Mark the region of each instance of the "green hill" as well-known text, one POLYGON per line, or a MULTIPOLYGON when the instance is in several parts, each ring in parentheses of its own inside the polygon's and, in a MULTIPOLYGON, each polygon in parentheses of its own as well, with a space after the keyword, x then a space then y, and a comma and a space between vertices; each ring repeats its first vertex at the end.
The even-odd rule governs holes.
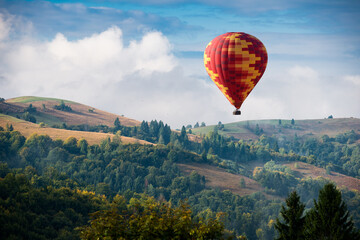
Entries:
POLYGON ((293 138, 295 134, 299 137, 321 137, 326 134, 330 137, 336 137, 336 135, 353 130, 357 133, 360 133, 360 118, 336 118, 334 119, 325 119, 303 120, 294 120, 293 125, 291 120, 257 120, 243 121, 225 124, 221 127, 217 125, 196 128, 192 129, 192 133, 199 135, 208 133, 216 128, 218 129, 219 134, 237 139, 250 140, 257 140, 261 135, 274 136, 279 139, 283 138, 288 139, 293 138))
POLYGON ((113 126, 115 119, 118 118, 123 126, 135 126, 140 125, 140 122, 133 119, 103 111, 90 106, 67 100, 53 98, 49 98, 29 96, 25 96, 4 100, 6 101, 0 103, 0 113, 19 118, 24 118, 24 114, 28 111, 31 116, 35 117, 37 123, 42 122, 50 126, 55 125, 60 125, 64 123, 68 125, 80 125, 82 124, 91 126, 102 125, 113 126), (56 106, 61 106, 62 103, 68 109, 56 109, 56 106))

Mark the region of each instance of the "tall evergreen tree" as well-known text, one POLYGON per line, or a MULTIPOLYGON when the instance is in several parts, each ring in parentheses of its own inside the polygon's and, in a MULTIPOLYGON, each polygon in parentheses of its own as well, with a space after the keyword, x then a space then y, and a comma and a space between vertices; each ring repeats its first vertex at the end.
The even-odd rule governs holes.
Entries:
POLYGON ((114 122, 115 131, 113 132, 117 132, 116 131, 121 129, 121 124, 119 118, 117 117, 114 122))
POLYGON ((314 208, 309 211, 306 217, 305 232, 306 239, 330 240, 334 239, 338 240, 342 240, 349 239, 356 240, 360 239, 360 235, 358 231, 354 228, 354 224, 352 220, 349 215, 346 205, 342 199, 341 192, 335 188, 337 187, 332 183, 328 183, 320 190, 318 199, 317 203, 314 199, 314 208))
POLYGON ((149 133, 149 127, 148 122, 144 121, 143 120, 140 126, 140 130, 144 135, 148 135, 149 133))
POLYGON ((305 217, 303 216, 305 205, 300 201, 300 197, 295 190, 286 198, 286 209, 283 205, 280 212, 282 217, 284 221, 283 224, 278 218, 276 219, 275 228, 278 232, 280 236, 276 239, 283 240, 290 240, 304 239, 303 230, 304 229, 305 217))

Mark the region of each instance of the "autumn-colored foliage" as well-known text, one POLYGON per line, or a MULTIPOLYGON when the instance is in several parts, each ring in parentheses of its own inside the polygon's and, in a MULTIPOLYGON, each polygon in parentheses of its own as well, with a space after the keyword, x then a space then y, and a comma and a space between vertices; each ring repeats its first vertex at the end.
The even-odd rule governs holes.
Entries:
MULTIPOLYGON (((216 219, 210 219, 205 222, 201 221, 195 222, 191 216, 191 211, 186 204, 182 204, 178 207, 171 207, 171 204, 158 202, 153 199, 143 195, 141 199, 132 198, 127 205, 124 198, 116 195, 112 210, 104 210, 93 213, 91 217, 90 225, 78 228, 80 232, 81 239, 223 239, 224 225, 219 219, 222 214, 218 214, 216 219)), ((232 238, 230 235, 228 239, 232 238)))

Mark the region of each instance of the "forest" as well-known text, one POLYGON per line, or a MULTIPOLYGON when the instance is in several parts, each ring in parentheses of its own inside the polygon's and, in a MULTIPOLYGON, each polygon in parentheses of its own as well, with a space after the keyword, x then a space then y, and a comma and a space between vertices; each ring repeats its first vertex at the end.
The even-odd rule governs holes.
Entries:
MULTIPOLYGON (((49 136, 34 134, 26 138, 10 126, 5 129, 0 128, 0 199, 1 203, 0 230, 2 239, 93 239, 100 234, 110 234, 109 239, 127 239, 135 238, 151 239, 151 235, 166 239, 180 238, 191 239, 230 239, 236 237, 246 239, 273 239, 280 236, 278 221, 284 218, 282 214, 286 198, 290 198, 290 193, 295 191, 304 205, 304 214, 316 208, 320 190, 330 182, 323 178, 298 179, 294 174, 283 162, 301 161, 359 178, 360 174, 360 146, 355 142, 360 136, 353 131, 340 134, 334 138, 327 137, 304 139, 296 136, 288 141, 281 140, 263 135, 256 142, 248 142, 227 138, 219 134, 216 129, 203 137, 201 142, 190 141, 185 126, 178 133, 171 131, 169 126, 158 121, 144 122, 138 127, 123 127, 116 118, 113 127, 98 126, 94 131, 101 129, 117 134, 113 139, 106 139, 97 145, 89 145, 86 140, 70 137, 64 141, 60 140, 52 140, 49 136), (273 198, 268 198, 264 193, 260 192, 245 196, 237 195, 228 190, 208 187, 206 178, 195 171, 188 175, 181 172, 176 163, 205 163, 252 178, 261 184, 273 198), (123 144, 119 136, 132 136, 152 142, 157 145, 123 144), (248 163, 254 161, 262 161, 264 166, 251 172, 241 167, 243 163, 248 163), (129 226, 128 231, 121 231, 122 227, 115 226, 129 226), (151 220, 158 228, 146 223, 151 220), (175 235, 185 233, 193 234, 186 236, 175 235), (137 233, 140 225, 145 228, 137 233), (179 223, 167 225, 170 221, 179 223), (140 236, 141 232, 148 235, 140 236)), ((360 227, 360 193, 347 189, 341 189, 341 196, 354 224, 355 233, 360 227)), ((62 126, 69 129, 80 128, 79 126, 62 126)))

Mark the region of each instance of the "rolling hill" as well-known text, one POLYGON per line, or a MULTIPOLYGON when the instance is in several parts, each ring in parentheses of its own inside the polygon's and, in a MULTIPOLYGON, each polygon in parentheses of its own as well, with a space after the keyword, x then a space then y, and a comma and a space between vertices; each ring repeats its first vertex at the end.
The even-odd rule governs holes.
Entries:
MULTIPOLYGON (((108 137, 112 138, 115 134, 96 132, 74 131, 64 129, 52 128, 51 125, 60 125, 64 123, 68 125, 79 125, 83 124, 91 126, 101 125, 114 126, 114 120, 118 117, 122 125, 127 126, 137 126, 141 123, 135 120, 107 112, 85 105, 71 101, 53 98, 46 98, 40 97, 26 96, 22 97, 12 98, 0 103, 0 126, 5 128, 7 124, 12 124, 15 129, 27 137, 34 133, 41 134, 46 134, 55 139, 60 139, 64 140, 71 136, 79 139, 84 138, 91 144, 97 144, 108 137), (20 119, 30 104, 37 110, 31 114, 35 116, 37 123, 43 122, 46 127, 40 127, 40 125, 20 119), (60 105, 62 101, 64 104, 71 107, 72 111, 63 111, 54 109, 54 105, 60 105)), ((152 144, 150 142, 129 137, 121 136, 121 140, 125 143, 129 143, 152 144)))
POLYGON ((65 122, 68 125, 78 125, 85 124, 91 126, 102 125, 113 126, 115 119, 118 117, 122 125, 127 126, 135 126, 140 125, 139 121, 103 111, 92 107, 71 101, 53 98, 48 98, 29 96, 21 97, 8 99, 0 104, 0 113, 13 116, 21 116, 30 104, 37 109, 33 114, 37 120, 37 123, 42 122, 50 126, 53 125, 60 125, 65 122), (54 106, 61 104, 62 100, 66 105, 71 107, 72 111, 63 111, 55 109, 54 106))
MULTIPOLYGON (((265 193, 265 189, 256 181, 250 178, 240 174, 229 173, 224 169, 206 164, 192 163, 178 164, 181 171, 188 175, 193 171, 195 171, 206 178, 207 182, 206 183, 208 187, 218 188, 222 190, 229 190, 232 192, 241 196, 248 195, 258 192, 262 192, 265 193), (245 182, 245 187, 241 187, 240 182, 243 178, 245 182)), ((321 168, 302 162, 287 162, 282 165, 289 167, 293 171, 295 176, 300 180, 309 178, 316 179, 320 177, 334 182, 337 186, 351 190, 360 191, 360 179, 344 175, 333 171, 329 174, 327 174, 325 169, 321 168), (297 166, 295 169, 295 163, 297 166)), ((253 171, 255 167, 263 167, 264 163, 262 161, 246 165, 247 170, 253 171)), ((263 194, 269 199, 279 198, 275 195, 263 194)))
MULTIPOLYGON (((7 124, 12 124, 15 130, 19 132, 26 137, 28 137, 34 133, 41 135, 49 135, 53 140, 58 139, 65 140, 70 137, 74 137, 78 139, 85 138, 89 144, 99 144, 103 140, 108 138, 112 139, 115 135, 110 133, 90 132, 81 131, 77 131, 47 127, 41 127, 37 124, 22 120, 8 115, 0 114, 0 126, 5 128, 7 124)), ((131 144, 135 143, 146 144, 153 144, 146 141, 133 138, 129 137, 121 136, 121 140, 123 143, 127 143, 131 144)))
MULTIPOLYGON (((297 120, 293 123, 289 120, 273 120, 247 121, 192 129, 193 134, 185 135, 183 129, 180 133, 153 121, 147 127, 146 123, 102 111, 82 104, 60 99, 33 97, 20 97, 0 102, 0 126, 7 130, 0 132, 0 181, 4 179, 10 184, 3 184, 11 194, 16 183, 26 183, 26 190, 30 185, 22 180, 31 179, 31 185, 43 190, 59 189, 72 198, 71 191, 82 194, 81 201, 87 196, 93 196, 102 201, 106 199, 117 199, 117 193, 124 196, 119 202, 133 196, 137 199, 142 193, 152 197, 155 201, 170 201, 175 204, 186 198, 195 216, 203 217, 214 216, 218 212, 225 212, 226 229, 248 236, 248 239, 258 239, 258 230, 265 229, 272 240, 274 234, 271 226, 276 218, 288 193, 294 190, 298 191, 303 201, 309 209, 320 189, 329 179, 341 190, 358 229, 360 225, 359 205, 360 177, 359 171, 360 153, 360 120, 353 118, 343 119, 297 120), (133 137, 120 136, 124 144, 103 142, 100 146, 89 146, 80 141, 53 142, 41 136, 34 136, 27 142, 16 132, 9 131, 10 125, 26 137, 36 134, 49 136, 53 139, 84 138, 91 145, 100 143, 107 138, 118 138, 119 134, 133 137), (36 118, 36 123, 31 122, 25 115, 31 115, 36 118), (84 128, 70 125, 86 125, 94 127, 84 128), (118 117, 122 126, 113 122, 118 117), (215 128, 219 130, 205 136, 215 128), (262 133, 273 137, 261 137, 262 133), (306 139, 311 137, 320 137, 320 139, 306 139), (61 105, 61 110, 53 108, 61 105), (329 137, 322 137, 326 133, 329 137), (297 145, 290 145, 296 141, 297 145)), ((31 210, 35 208, 26 202, 37 203, 36 208, 42 209, 42 205, 49 206, 52 213, 49 218, 41 217, 40 223, 48 222, 57 225, 66 221, 65 228, 70 229, 74 227, 72 212, 62 201, 66 198, 58 194, 53 198, 66 208, 57 212, 51 209, 54 204, 43 204, 37 189, 33 189, 34 194, 28 194, 19 187, 21 194, 12 194, 26 207, 16 208, 3 208, 14 216, 20 216, 24 212, 30 212, 29 223, 33 221, 35 215, 31 210), (68 221, 64 216, 69 213, 68 221)), ((15 218, 8 226, 12 229, 15 224, 22 224, 24 218, 15 218)), ((74 209, 81 209, 82 205, 74 205, 74 209)), ((11 199, 10 202, 20 206, 17 201, 11 199)))
MULTIPOLYGON (((84 138, 91 144, 98 144, 104 139, 109 138, 113 138, 114 134, 109 133, 78 131, 55 128, 49 127, 52 125, 60 125, 64 123, 68 125, 77 125, 84 124, 92 126, 101 125, 113 126, 114 120, 118 117, 122 125, 129 126, 136 126, 140 125, 140 121, 135 120, 107 112, 85 105, 71 101, 53 98, 31 97, 28 96, 9 99, 0 103, 0 126, 5 127, 12 124, 15 129, 27 137, 34 133, 41 134, 46 134, 55 139, 60 139, 64 140, 71 136, 79 139, 84 138), (45 126, 18 119, 26 110, 30 105, 36 108, 36 112, 32 114, 37 118, 37 123, 41 122, 45 123, 45 126), (54 109, 54 106, 63 103, 71 107, 72 111, 68 112, 54 109)), ((245 121, 226 124, 218 131, 221 134, 235 139, 252 140, 257 140, 260 136, 255 132, 257 124, 262 134, 285 139, 295 135, 306 137, 320 137, 326 134, 333 138, 338 134, 353 130, 357 133, 360 133, 360 119, 354 118, 337 119, 296 120, 295 124, 291 124, 291 120, 281 120, 281 125, 278 120, 269 120, 245 121)), ((229 190, 241 196, 251 194, 259 191, 264 192, 264 188, 256 181, 245 176, 238 174, 230 173, 223 169, 212 165, 196 163, 179 163, 178 166, 183 173, 189 174, 194 170, 207 179, 207 186, 218 188, 222 190, 229 190), (241 179, 245 179, 246 187, 242 188, 239 183, 241 179)), ((303 167, 294 169, 293 163, 286 164, 295 172, 300 179, 310 177, 315 178, 320 176, 335 182, 340 186, 360 191, 360 180, 334 172, 330 175, 326 174, 325 169, 316 167, 312 165, 304 163, 297 163, 303 167)), ((201 138, 199 135, 213 131, 215 126, 209 126, 192 129, 193 134, 189 134, 189 140, 196 142, 201 142, 201 138)), ((132 143, 153 144, 149 142, 129 137, 121 136, 122 142, 132 144, 132 143)), ((246 167, 248 171, 253 171, 255 166, 263 166, 264 162, 250 164, 246 167)), ((275 196, 267 196, 272 198, 275 196)))
MULTIPOLYGON (((354 130, 356 133, 360 133, 360 119, 356 118, 328 118, 326 119, 304 120, 295 120, 293 125, 290 120, 281 119, 281 124, 279 124, 279 120, 261 120, 243 121, 227 124, 223 124, 223 128, 218 130, 220 134, 237 139, 250 140, 258 140, 260 135, 264 134, 268 136, 274 136, 277 138, 283 138, 288 139, 293 138, 295 134, 300 137, 320 137, 327 134, 330 137, 334 137, 338 134, 354 130), (257 125, 259 129, 258 134, 256 131, 257 125)), ((213 131, 215 126, 203 127, 192 129, 192 133, 197 135, 206 134, 211 131, 213 131)))

